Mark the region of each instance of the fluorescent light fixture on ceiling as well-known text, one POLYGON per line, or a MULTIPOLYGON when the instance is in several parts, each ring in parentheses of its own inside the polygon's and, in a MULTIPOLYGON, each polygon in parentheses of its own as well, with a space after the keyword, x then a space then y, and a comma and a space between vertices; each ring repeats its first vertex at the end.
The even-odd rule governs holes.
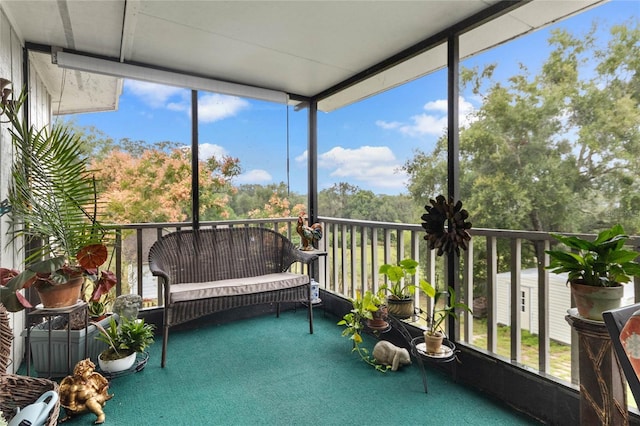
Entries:
POLYGON ((255 99, 284 104, 288 102, 288 95, 284 92, 201 77, 187 75, 176 72, 160 70, 142 66, 128 64, 66 52, 58 51, 53 54, 53 62, 60 67, 123 78, 127 78, 185 88, 200 90, 255 99))

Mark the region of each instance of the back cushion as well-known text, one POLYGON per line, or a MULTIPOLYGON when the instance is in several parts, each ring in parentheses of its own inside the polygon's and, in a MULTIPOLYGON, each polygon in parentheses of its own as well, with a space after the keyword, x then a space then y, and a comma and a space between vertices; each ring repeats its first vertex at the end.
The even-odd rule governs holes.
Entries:
POLYGON ((629 319, 620 332, 620 340, 623 346, 631 364, 637 376, 640 377, 640 311, 636 311, 629 319))
POLYGON ((190 231, 181 231, 166 235, 163 239, 166 244, 165 248, 176 250, 178 254, 172 261, 173 265, 172 272, 175 283, 217 281, 217 280, 249 277, 281 272, 287 269, 289 265, 284 265, 283 252, 284 248, 288 241, 282 235, 266 229, 253 227, 241 228, 207 229, 194 232, 190 231))

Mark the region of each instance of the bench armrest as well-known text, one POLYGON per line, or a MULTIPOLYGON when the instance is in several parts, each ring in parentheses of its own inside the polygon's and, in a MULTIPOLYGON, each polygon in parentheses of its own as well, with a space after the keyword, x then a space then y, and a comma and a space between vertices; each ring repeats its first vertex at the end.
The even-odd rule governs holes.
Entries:
POLYGON ((171 281, 169 273, 163 269, 163 265, 158 260, 160 259, 150 259, 149 264, 149 269, 153 276, 160 277, 165 291, 168 293, 171 281))

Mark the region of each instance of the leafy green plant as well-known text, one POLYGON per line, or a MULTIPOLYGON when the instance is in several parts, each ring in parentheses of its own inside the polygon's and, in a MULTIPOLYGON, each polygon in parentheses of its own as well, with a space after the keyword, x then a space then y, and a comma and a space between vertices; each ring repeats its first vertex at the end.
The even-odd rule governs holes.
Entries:
POLYGON ((381 290, 377 294, 367 291, 362 297, 360 291, 356 291, 356 297, 349 300, 352 304, 352 308, 337 324, 346 328, 342 331, 342 336, 349 337, 353 342, 353 347, 352 351, 357 353, 363 361, 372 366, 378 371, 385 372, 390 368, 390 366, 378 364, 367 349, 360 344, 363 342, 362 334, 364 330, 366 320, 373 320, 373 313, 378 311, 384 299, 384 295, 381 290))
POLYGON ((471 312, 471 309, 465 304, 456 300, 456 295, 455 290, 449 286, 448 291, 442 291, 435 294, 431 311, 427 316, 427 334, 434 335, 441 331, 442 325, 446 318, 451 317, 455 318, 457 320, 459 317, 458 311, 461 310, 471 312), (443 302, 442 298, 445 298, 443 302))
POLYGON ((391 283, 391 285, 384 284, 381 289, 389 291, 390 297, 400 300, 411 298, 415 294, 416 288, 420 289, 432 298, 435 294, 435 290, 425 279, 420 279, 418 287, 412 284, 406 284, 417 272, 419 263, 415 260, 410 258, 405 258, 396 265, 388 264, 381 265, 378 272, 385 275, 391 283))
POLYGON ((90 301, 88 304, 88 312, 90 317, 94 318, 98 318, 106 314, 107 310, 107 307, 105 302, 97 301, 90 301))
POLYGON ((122 322, 118 325, 113 315, 106 328, 95 322, 92 323, 98 328, 99 333, 95 338, 110 346, 101 353, 102 360, 111 360, 123 358, 137 352, 142 352, 150 345, 154 342, 154 325, 145 323, 143 319, 129 320, 123 317, 122 322))
POLYGON ((632 277, 640 277, 640 265, 634 261, 638 256, 638 252, 624 248, 629 236, 625 234, 622 226, 618 224, 599 233, 596 238, 592 241, 573 236, 565 236, 558 234, 550 234, 557 240, 567 246, 571 250, 546 250, 550 257, 550 263, 546 268, 555 273, 568 273, 568 282, 601 287, 610 287, 629 282, 632 277))

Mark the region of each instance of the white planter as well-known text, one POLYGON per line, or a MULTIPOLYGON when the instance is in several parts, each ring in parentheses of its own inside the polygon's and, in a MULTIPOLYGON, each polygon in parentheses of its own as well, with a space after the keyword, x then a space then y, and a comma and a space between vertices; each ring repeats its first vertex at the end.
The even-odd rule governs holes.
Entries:
POLYGON ((102 354, 99 355, 98 360, 99 366, 102 371, 110 373, 114 373, 124 371, 130 369, 136 361, 136 352, 124 358, 119 359, 115 360, 102 360, 102 354))

